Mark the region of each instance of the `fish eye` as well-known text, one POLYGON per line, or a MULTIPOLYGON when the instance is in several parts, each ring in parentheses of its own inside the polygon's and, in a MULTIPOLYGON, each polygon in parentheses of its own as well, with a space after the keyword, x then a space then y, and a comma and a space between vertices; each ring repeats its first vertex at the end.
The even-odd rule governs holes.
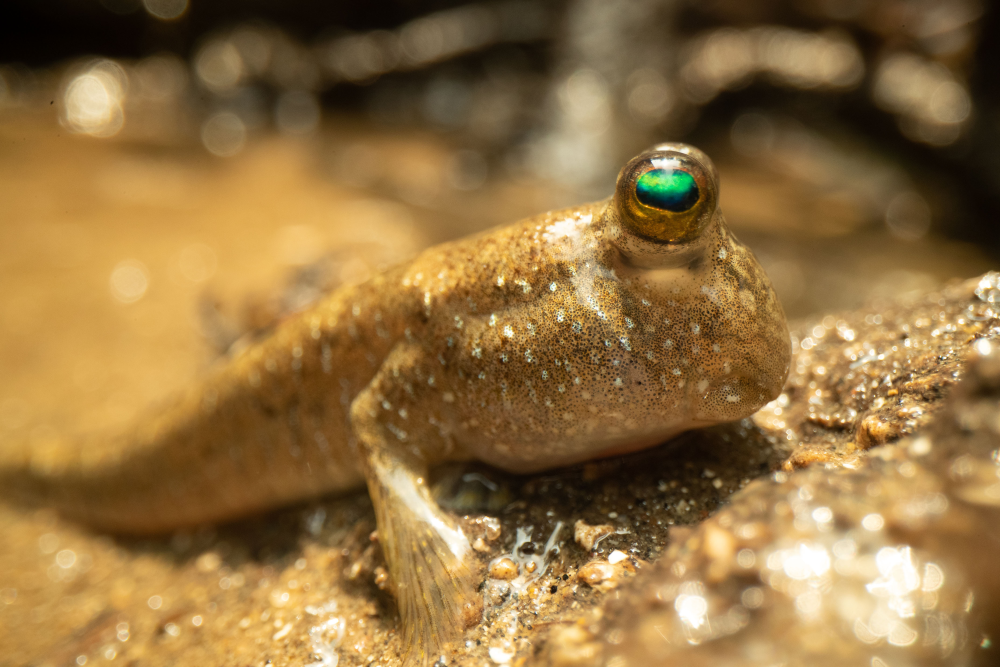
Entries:
POLYGON ((615 194, 615 206, 623 227, 640 238, 658 243, 679 244, 696 238, 710 221, 717 203, 717 187, 713 167, 702 152, 682 144, 661 145, 631 160, 620 173, 615 194))
POLYGON ((649 207, 677 213, 682 213, 691 209, 700 198, 700 191, 694 178, 690 173, 680 168, 669 166, 665 168, 653 168, 641 174, 636 181, 635 188, 635 196, 639 203, 649 207))

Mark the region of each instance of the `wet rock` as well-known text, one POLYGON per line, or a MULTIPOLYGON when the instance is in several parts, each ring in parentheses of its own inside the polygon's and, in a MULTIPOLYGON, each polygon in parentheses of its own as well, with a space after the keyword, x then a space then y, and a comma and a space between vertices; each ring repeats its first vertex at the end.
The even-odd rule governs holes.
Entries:
POLYGON ((612 564, 604 560, 595 560, 588 563, 579 569, 577 573, 577 578, 582 582, 592 587, 612 587, 617 584, 616 569, 612 564))
POLYGON ((1000 291, 1000 274, 990 273, 980 278, 910 300, 880 302, 859 311, 820 317, 797 328, 792 334, 793 358, 791 374, 780 397, 753 416, 754 423, 767 432, 782 435, 795 448, 790 460, 793 465, 808 464, 825 456, 832 461, 854 452, 890 442, 913 433, 927 424, 960 375, 966 352, 977 339, 998 336, 997 295, 1000 291))
POLYGON ((574 525, 574 538, 577 544, 586 551, 591 551, 597 542, 603 538, 616 532, 616 527, 607 524, 597 525, 591 525, 579 519, 574 525))
POLYGON ((601 654, 601 644, 593 639, 593 635, 581 626, 575 625, 564 628, 560 628, 552 633, 548 649, 544 660, 555 667, 585 667, 596 664, 601 654))

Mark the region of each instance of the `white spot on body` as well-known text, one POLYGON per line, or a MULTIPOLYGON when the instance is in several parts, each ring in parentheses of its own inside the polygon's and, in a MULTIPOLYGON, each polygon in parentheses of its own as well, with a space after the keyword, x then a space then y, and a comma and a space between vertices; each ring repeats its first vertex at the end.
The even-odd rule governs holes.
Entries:
POLYGON ((584 228, 592 222, 592 215, 588 214, 576 219, 566 219, 558 221, 548 226, 542 236, 543 240, 547 242, 552 243, 562 239, 574 240, 578 239, 584 228))

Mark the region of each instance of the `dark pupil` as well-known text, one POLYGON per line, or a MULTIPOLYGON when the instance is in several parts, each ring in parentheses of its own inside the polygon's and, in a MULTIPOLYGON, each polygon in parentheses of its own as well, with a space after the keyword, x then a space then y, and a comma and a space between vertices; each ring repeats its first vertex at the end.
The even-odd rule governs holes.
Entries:
POLYGON ((636 195, 639 202, 648 206, 678 213, 689 210, 698 200, 700 195, 698 187, 694 179, 688 172, 674 169, 653 169, 642 174, 636 182, 636 195))

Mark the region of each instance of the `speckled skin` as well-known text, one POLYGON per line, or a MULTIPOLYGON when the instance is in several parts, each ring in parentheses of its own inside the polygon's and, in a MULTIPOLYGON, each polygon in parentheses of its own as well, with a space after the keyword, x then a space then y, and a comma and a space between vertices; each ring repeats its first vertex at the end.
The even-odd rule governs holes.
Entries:
POLYGON ((688 428, 747 416, 778 394, 789 369, 789 341, 783 313, 767 278, 751 252, 733 238, 716 206, 718 186, 713 166, 698 150, 680 144, 657 147, 658 155, 679 156, 701 175, 704 195, 682 242, 666 243, 633 235, 620 198, 628 195, 627 165, 613 199, 545 214, 482 235, 432 248, 409 263, 355 287, 345 288, 281 324, 269 338, 234 355, 176 401, 151 412, 126 433, 83 443, 6 451, 0 481, 11 492, 57 505, 65 514, 113 531, 153 532, 226 519, 367 482, 376 511, 380 539, 393 580, 411 663, 428 663, 460 632, 474 586, 468 567, 469 541, 430 497, 424 480, 428 466, 448 460, 477 459, 512 471, 529 472, 650 446, 688 428))

